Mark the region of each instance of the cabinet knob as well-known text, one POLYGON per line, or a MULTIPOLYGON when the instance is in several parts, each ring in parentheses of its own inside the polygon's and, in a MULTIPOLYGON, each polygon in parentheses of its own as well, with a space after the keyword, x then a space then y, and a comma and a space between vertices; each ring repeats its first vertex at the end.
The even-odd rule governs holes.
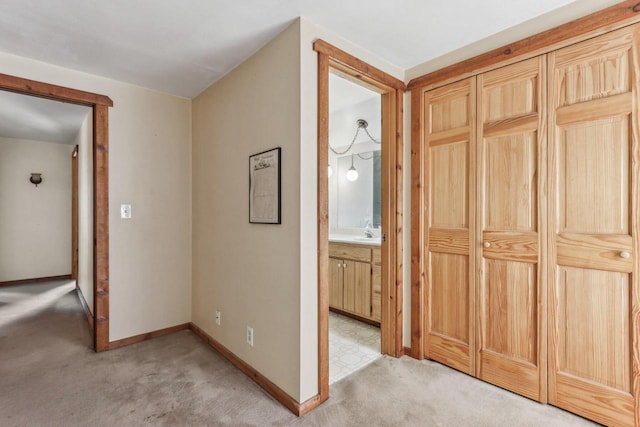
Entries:
POLYGON ((345 269, 347 266, 347 264, 345 263, 342 265, 345 269))
POLYGON ((623 252, 620 252, 619 256, 624 259, 626 259, 630 258, 630 253, 626 251, 621 251, 623 252))
POLYGON ((487 248, 491 247, 491 243, 487 241, 486 240, 483 244, 484 247, 487 248))

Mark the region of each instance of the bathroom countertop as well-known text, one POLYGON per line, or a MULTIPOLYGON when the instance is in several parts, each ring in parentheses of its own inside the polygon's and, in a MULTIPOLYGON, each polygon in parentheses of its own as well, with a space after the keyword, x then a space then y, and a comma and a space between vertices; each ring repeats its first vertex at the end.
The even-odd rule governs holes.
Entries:
POLYGON ((336 234, 330 234, 329 238, 329 242, 344 243, 365 245, 376 246, 381 246, 381 238, 379 237, 366 238, 364 235, 336 234))

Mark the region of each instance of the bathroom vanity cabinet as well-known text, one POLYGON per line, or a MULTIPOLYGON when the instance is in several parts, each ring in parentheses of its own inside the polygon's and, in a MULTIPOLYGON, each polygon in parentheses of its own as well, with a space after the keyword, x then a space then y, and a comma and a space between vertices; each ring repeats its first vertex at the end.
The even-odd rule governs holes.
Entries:
POLYGON ((381 264, 380 247, 371 245, 340 243, 329 242, 330 265, 329 292, 331 309, 372 322, 379 323, 381 316, 381 264))

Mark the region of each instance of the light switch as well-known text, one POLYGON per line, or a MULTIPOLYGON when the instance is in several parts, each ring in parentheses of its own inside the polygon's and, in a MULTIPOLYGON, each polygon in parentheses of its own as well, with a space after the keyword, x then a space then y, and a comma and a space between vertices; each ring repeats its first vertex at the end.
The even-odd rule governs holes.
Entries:
POLYGON ((121 204, 121 219, 131 219, 132 215, 131 214, 131 205, 129 204, 121 204))

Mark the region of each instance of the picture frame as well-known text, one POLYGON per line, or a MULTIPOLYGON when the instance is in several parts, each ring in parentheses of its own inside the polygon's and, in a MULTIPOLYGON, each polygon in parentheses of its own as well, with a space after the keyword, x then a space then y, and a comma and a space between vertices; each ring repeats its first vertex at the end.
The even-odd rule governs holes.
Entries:
POLYGON ((249 156, 249 222, 255 224, 281 224, 281 147, 278 147, 249 156))

